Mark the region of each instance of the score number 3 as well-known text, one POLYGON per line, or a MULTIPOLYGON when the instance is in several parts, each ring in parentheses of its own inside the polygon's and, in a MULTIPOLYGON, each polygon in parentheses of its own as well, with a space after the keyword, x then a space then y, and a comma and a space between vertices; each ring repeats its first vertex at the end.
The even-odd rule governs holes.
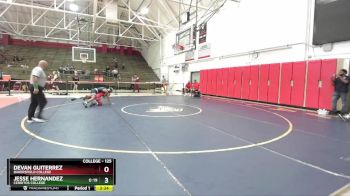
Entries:
MULTIPOLYGON (((107 166, 104 167, 104 172, 107 173, 109 172, 109 167, 107 166)), ((108 177, 105 177, 105 179, 104 183, 107 183, 105 184, 109 183, 109 181, 108 177)))

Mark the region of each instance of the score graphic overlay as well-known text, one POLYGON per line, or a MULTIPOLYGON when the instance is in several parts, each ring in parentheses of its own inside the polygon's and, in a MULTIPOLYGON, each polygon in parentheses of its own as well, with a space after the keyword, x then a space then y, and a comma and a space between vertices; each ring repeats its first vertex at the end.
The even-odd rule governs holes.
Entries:
POLYGON ((85 158, 83 159, 7 159, 7 183, 10 187, 10 191, 113 191, 113 185, 115 185, 116 162, 115 159, 109 158, 85 158))

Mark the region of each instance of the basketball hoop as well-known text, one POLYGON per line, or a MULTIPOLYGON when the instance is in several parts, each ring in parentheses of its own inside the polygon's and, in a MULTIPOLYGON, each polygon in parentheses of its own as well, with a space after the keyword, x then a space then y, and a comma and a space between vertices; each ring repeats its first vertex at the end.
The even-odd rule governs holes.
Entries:
POLYGON ((88 54, 86 53, 80 53, 80 58, 82 62, 82 63, 86 63, 88 58, 88 54))
POLYGON ((173 48, 176 53, 179 53, 183 51, 184 50, 184 46, 179 44, 175 44, 174 43, 173 48))

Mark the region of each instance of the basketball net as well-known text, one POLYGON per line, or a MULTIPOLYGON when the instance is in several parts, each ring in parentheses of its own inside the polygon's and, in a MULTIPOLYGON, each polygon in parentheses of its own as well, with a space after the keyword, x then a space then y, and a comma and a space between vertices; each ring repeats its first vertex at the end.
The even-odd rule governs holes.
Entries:
POLYGON ((82 63, 86 63, 87 62, 87 58, 85 57, 81 57, 82 63))
POLYGON ((173 49, 174 49, 176 53, 178 53, 184 50, 184 46, 179 44, 175 44, 173 45, 173 49))

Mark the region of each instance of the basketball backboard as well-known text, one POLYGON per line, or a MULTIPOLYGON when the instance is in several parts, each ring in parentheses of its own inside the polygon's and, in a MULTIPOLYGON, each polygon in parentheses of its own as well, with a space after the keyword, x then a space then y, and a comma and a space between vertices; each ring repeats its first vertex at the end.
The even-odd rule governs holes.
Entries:
POLYGON ((96 63, 96 49, 94 48, 75 47, 74 47, 72 47, 72 61, 79 62, 87 63, 86 62, 92 63, 96 63))
POLYGON ((191 27, 177 33, 176 36, 176 41, 173 47, 175 54, 179 54, 195 49, 196 43, 196 33, 193 27, 191 27))

